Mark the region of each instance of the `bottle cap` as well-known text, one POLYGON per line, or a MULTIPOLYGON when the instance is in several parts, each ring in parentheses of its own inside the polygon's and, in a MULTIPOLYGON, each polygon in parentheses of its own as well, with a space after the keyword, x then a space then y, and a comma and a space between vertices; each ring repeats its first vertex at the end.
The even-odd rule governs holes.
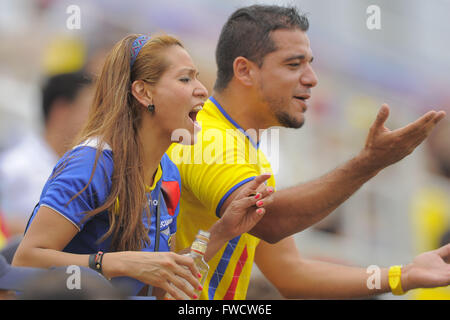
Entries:
POLYGON ((209 242, 210 236, 210 232, 205 231, 201 230, 199 230, 197 235, 196 238, 204 241, 209 242))

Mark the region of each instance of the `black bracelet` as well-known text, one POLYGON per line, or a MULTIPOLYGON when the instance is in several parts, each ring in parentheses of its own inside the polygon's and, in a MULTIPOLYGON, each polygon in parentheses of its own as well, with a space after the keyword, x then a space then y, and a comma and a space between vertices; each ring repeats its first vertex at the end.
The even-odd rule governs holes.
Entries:
POLYGON ((95 254, 91 254, 89 257, 89 267, 94 270, 95 270, 100 273, 102 273, 102 261, 104 253, 105 252, 100 251, 95 254))

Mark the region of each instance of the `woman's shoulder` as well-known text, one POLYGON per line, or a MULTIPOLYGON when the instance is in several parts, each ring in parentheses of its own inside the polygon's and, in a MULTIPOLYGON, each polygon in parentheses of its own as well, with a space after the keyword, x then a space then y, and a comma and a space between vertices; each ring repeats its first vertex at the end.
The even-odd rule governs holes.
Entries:
POLYGON ((55 167, 56 172, 58 171, 63 172, 69 170, 72 172, 78 172, 81 174, 85 174, 90 175, 95 165, 96 170, 97 174, 102 174, 111 175, 113 171, 113 163, 112 150, 108 144, 102 143, 97 139, 89 139, 67 151, 65 155, 60 159, 55 167))
POLYGON ((161 166, 163 173, 162 175, 163 181, 181 181, 181 179, 179 171, 177 167, 171 160, 167 154, 165 153, 162 158, 160 164, 161 162, 161 166))

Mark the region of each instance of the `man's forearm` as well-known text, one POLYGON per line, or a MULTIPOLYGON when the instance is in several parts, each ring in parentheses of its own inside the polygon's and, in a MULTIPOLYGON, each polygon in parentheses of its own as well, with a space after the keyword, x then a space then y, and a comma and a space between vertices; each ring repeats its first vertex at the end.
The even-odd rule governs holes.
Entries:
POLYGON ((267 212, 264 217, 250 233, 261 238, 270 243, 274 243, 288 236, 299 232, 321 220, 334 210, 359 189, 364 183, 377 174, 379 170, 367 166, 366 156, 362 153, 326 175, 312 181, 293 187, 278 191, 274 195, 274 202, 266 207, 267 212))
POLYGON ((390 292, 388 276, 388 268, 380 268, 379 281, 375 279, 377 275, 368 273, 366 269, 334 264, 315 260, 303 260, 296 270, 296 275, 290 274, 290 281, 285 281, 286 287, 282 288, 278 288, 285 298, 296 299, 341 299, 364 298, 379 294, 390 292), (367 281, 373 276, 373 280, 367 281))

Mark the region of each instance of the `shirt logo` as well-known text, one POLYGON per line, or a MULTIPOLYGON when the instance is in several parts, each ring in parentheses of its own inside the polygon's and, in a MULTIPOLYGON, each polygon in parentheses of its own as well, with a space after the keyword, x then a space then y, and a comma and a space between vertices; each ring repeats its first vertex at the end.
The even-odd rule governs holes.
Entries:
POLYGON ((165 228, 172 223, 173 219, 170 219, 162 221, 161 220, 160 227, 161 230, 165 228))

